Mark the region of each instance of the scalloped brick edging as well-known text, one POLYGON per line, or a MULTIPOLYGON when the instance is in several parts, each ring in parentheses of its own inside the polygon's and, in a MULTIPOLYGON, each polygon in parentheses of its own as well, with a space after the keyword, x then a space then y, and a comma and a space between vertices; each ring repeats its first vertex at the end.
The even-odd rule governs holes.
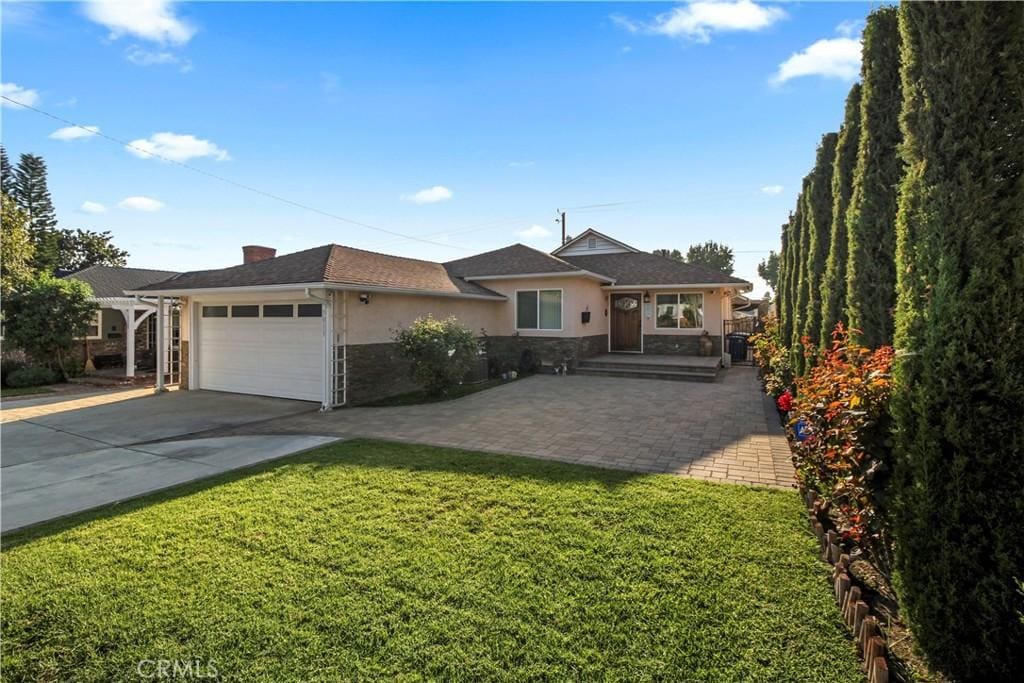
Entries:
POLYGON ((817 514, 818 497, 816 493, 800 490, 807 506, 810 524, 819 544, 820 558, 834 566, 832 577, 835 600, 842 613, 844 622, 851 631, 857 645, 857 650, 862 660, 862 669, 866 672, 868 683, 889 683, 889 664, 886 640, 879 619, 870 613, 870 606, 862 597, 862 588, 855 584, 849 572, 850 556, 842 552, 837 532, 832 529, 826 530, 817 514))

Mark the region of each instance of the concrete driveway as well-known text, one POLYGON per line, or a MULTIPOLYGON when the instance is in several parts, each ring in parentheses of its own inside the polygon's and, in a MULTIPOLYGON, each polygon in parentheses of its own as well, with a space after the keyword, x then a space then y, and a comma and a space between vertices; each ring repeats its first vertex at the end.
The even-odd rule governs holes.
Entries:
POLYGON ((38 401, 29 406, 21 402, 4 407, 0 429, 2 509, 0 528, 4 532, 286 455, 334 441, 338 437, 297 434, 268 437, 239 436, 198 439, 181 437, 317 411, 317 405, 305 402, 202 391, 172 392, 153 396, 152 390, 129 390, 125 392, 107 392, 61 401, 38 401))

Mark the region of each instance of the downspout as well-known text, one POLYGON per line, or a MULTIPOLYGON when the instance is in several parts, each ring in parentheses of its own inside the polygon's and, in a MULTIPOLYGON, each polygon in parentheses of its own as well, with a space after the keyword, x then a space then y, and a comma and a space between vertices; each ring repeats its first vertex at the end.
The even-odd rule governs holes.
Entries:
POLYGON ((323 302, 322 306, 323 310, 322 327, 324 342, 322 352, 322 401, 320 411, 324 413, 333 409, 335 389, 334 333, 333 328, 333 292, 324 297, 316 294, 308 287, 303 290, 307 298, 323 302))

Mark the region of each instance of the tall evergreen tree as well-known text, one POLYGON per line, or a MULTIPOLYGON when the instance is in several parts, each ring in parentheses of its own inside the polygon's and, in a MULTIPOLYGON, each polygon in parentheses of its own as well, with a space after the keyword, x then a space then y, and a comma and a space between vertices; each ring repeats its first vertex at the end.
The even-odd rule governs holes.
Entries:
POLYGON ((15 174, 14 199, 29 218, 28 228, 34 247, 35 255, 33 264, 36 270, 51 272, 58 267, 60 238, 56 228, 57 220, 47 182, 47 170, 45 162, 41 157, 31 154, 22 154, 15 174))
POLYGON ((790 212, 787 222, 782 225, 781 236, 781 249, 779 263, 779 284, 776 307, 779 324, 779 339, 782 344, 788 346, 791 330, 790 313, 791 295, 789 286, 792 257, 791 251, 794 238, 793 231, 793 214, 790 212))
POLYGON ((13 199, 15 192, 15 176, 13 168, 10 163, 5 147, 0 144, 0 192, 13 199))
POLYGON ((699 265, 731 275, 734 268, 734 258, 732 249, 726 245, 709 240, 702 244, 690 245, 685 258, 685 262, 699 265))
POLYGON ((847 282, 847 316, 851 328, 859 330, 858 340, 871 348, 892 342, 895 298, 895 222, 898 188, 903 166, 896 150, 901 140, 899 117, 901 99, 899 65, 899 34, 896 7, 882 7, 868 17, 864 33, 862 68, 861 125, 857 159, 849 208, 847 282))
POLYGON ((767 258, 762 260, 757 267, 757 272, 759 276, 767 282, 772 291, 773 296, 777 298, 779 287, 779 265, 780 255, 772 250, 767 258))
POLYGON ((860 131, 860 112, 861 84, 854 84, 847 97, 844 118, 837 142, 832 181, 832 222, 826 267, 821 286, 821 323, 819 335, 821 345, 827 345, 831 339, 831 334, 837 322, 845 322, 847 246, 847 210, 852 192, 853 175, 856 164, 860 131))
POLYGON ((807 226, 808 244, 806 254, 807 299, 803 317, 802 336, 807 336, 813 345, 818 343, 821 324, 821 286, 827 258, 832 220, 833 201, 832 196, 832 180, 838 133, 828 133, 823 136, 817 151, 815 165, 810 175, 809 193, 807 199, 807 226))
POLYGON ((1017 681, 1024 666, 1024 601, 1015 583, 1024 573, 1024 432, 1021 428, 1021 408, 1024 404, 1024 359, 1019 342, 1024 331, 1024 102, 1024 3, 901 4, 903 110, 901 117, 904 140, 901 150, 908 169, 902 182, 897 226, 898 290, 894 413, 896 464, 893 517, 902 606, 911 621, 916 640, 934 666, 954 680, 1017 681))

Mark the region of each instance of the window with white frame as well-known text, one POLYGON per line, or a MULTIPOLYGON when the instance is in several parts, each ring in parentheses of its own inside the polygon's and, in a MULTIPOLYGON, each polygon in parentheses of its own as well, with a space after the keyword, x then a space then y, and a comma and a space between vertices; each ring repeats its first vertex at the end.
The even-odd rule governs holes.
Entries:
POLYGON ((101 322, 102 318, 100 309, 96 309, 94 312, 93 317, 87 326, 85 338, 90 340, 101 339, 102 335, 101 322))
POLYGON ((682 329, 695 329, 703 327, 703 293, 672 293, 672 294, 656 294, 656 328, 682 329))
POLYGON ((520 290, 516 292, 516 328, 522 330, 560 330, 562 326, 562 290, 557 289, 549 290, 520 290))

